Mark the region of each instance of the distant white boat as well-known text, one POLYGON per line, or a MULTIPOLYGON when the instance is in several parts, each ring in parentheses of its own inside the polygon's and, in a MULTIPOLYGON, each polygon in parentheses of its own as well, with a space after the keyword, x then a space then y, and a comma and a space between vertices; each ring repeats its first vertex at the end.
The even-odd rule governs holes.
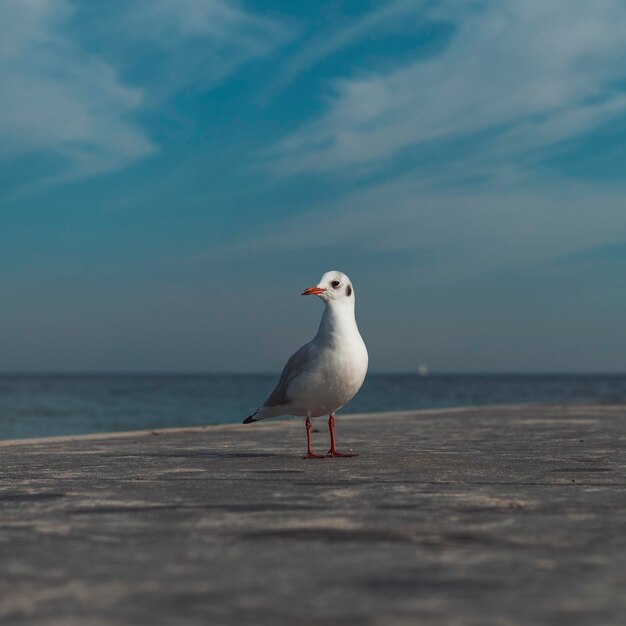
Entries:
POLYGON ((423 364, 418 367, 418 374, 421 376, 427 376, 429 373, 429 368, 425 365, 423 364))

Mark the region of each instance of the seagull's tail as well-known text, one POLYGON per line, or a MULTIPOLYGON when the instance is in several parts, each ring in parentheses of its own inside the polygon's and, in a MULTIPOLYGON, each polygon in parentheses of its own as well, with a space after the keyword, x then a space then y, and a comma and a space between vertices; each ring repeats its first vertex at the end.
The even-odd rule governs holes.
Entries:
POLYGON ((271 417, 282 414, 281 411, 276 411, 273 407, 269 407, 264 405, 260 407, 252 414, 246 418, 243 422, 245 424, 255 422, 271 417))
POLYGON ((263 418, 259 417, 256 417, 262 409, 257 409, 254 413, 247 417, 243 422, 243 424, 247 424, 258 421, 263 418))

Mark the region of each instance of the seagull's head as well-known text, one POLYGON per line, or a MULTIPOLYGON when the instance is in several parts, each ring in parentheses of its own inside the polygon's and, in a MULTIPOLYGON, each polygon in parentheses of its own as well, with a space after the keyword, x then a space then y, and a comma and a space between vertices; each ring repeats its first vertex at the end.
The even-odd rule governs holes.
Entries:
POLYGON ((354 303, 354 290, 351 282, 347 275, 338 271, 329 271, 324 274, 317 285, 308 288, 303 291, 301 295, 317 295, 326 303, 354 303))

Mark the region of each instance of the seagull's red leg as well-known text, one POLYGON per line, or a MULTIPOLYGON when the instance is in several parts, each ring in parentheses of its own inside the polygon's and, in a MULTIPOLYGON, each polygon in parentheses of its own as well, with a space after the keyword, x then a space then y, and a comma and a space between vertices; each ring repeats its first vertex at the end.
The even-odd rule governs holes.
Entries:
POLYGON ((327 456, 338 457, 353 457, 358 456, 358 454, 337 452, 336 448, 334 428, 334 414, 330 414, 329 418, 330 444, 330 449, 327 456))
POLYGON ((310 419, 307 415, 306 421, 307 443, 307 453, 304 458, 307 459, 319 459, 326 458, 322 455, 317 455, 312 452, 311 441, 311 434, 312 424, 310 419))

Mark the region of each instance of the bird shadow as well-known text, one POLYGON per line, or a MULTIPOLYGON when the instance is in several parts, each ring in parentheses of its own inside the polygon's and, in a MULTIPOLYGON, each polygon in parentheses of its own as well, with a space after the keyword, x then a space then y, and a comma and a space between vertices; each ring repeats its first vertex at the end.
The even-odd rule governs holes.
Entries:
POLYGON ((178 452, 174 451, 172 452, 153 452, 126 454, 107 454, 106 457, 123 458, 137 457, 148 458, 194 458, 217 459, 233 459, 256 458, 270 458, 287 457, 278 453, 266 452, 218 451, 182 451, 178 452))

